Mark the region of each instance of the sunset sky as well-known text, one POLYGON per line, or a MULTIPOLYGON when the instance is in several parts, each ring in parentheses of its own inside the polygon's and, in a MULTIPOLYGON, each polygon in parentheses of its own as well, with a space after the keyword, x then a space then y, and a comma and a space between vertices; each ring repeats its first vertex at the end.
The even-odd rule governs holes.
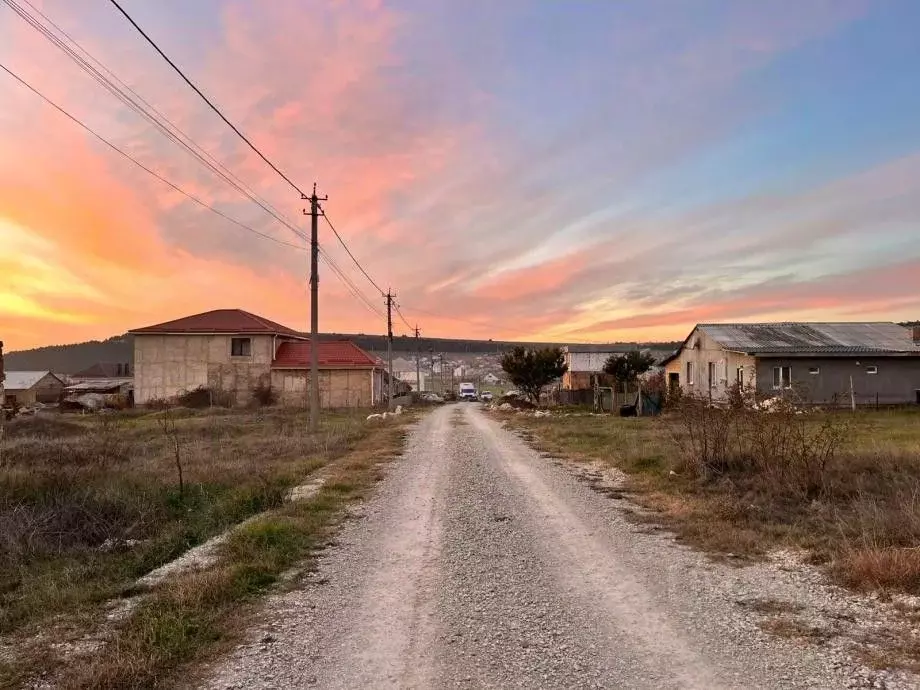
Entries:
MULTIPOLYGON (((405 317, 429 336, 575 341, 678 339, 697 321, 894 320, 920 319, 920 1, 897 0, 122 0, 124 8, 257 145, 303 189, 317 182, 331 221, 378 284, 395 289, 405 317)), ((308 327, 307 252, 261 238, 201 208, 95 140, 4 72, 0 74, 0 336, 9 350, 98 338, 204 310, 237 306, 301 329, 308 327)), ((287 242, 304 243, 104 89, 5 4, 0 4, 0 63, 157 173, 246 225, 287 242)), ((39 11, 306 232, 303 202, 206 107, 107 0, 30 0, 39 11)), ((321 330, 383 333, 386 322, 363 306, 325 266, 321 266, 321 330)), ((383 302, 322 224, 320 244, 382 311, 383 302)), ((46 23, 24 0, 14 1, 46 23)))

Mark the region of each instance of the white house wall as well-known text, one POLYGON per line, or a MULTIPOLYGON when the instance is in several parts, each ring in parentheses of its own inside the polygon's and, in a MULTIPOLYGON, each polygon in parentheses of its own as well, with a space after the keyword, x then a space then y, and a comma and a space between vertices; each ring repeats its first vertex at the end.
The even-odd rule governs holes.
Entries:
POLYGON ((678 373, 680 385, 684 392, 724 399, 729 388, 736 384, 739 367, 743 370, 743 386, 756 386, 756 362, 754 357, 744 354, 726 351, 713 339, 698 329, 694 329, 678 357, 667 364, 665 371, 669 374, 678 373), (709 363, 714 363, 714 377, 710 382, 709 363), (692 380, 688 380, 688 363, 692 363, 692 380))

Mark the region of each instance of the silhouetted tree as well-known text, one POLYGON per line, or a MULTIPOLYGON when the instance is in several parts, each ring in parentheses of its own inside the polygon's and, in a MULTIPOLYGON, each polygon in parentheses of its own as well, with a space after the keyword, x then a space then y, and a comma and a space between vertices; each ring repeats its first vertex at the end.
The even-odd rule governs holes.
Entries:
POLYGON ((654 357, 647 353, 643 353, 637 349, 622 355, 610 355, 604 366, 603 371, 614 378, 619 383, 633 383, 642 374, 649 370, 654 362, 654 357))
POLYGON ((501 364, 502 368, 508 375, 510 381, 535 403, 539 402, 540 394, 545 386, 564 375, 567 370, 564 354, 560 348, 530 349, 518 346, 507 352, 502 357, 501 364))

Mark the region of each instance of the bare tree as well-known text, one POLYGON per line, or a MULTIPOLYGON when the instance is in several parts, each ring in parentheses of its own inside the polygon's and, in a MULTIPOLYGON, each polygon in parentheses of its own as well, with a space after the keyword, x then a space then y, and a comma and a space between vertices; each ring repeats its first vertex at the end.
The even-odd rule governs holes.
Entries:
POLYGON ((175 464, 177 473, 180 499, 184 499, 184 480, 181 453, 181 445, 175 419, 171 413, 170 407, 166 405, 163 415, 160 419, 160 426, 165 437, 170 440, 174 449, 175 457, 175 464))

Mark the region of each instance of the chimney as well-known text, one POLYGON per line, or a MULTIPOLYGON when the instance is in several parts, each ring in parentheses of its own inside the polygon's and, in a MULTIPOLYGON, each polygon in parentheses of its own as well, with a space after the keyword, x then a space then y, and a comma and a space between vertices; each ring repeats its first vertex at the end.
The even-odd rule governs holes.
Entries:
MULTIPOLYGON (((920 345, 920 324, 912 326, 912 336, 914 344, 920 345)), ((2 350, 2 343, 0 343, 0 350, 2 350)))
MULTIPOLYGON (((0 388, 2 388, 2 385, 5 379, 4 361, 3 352, 3 341, 0 341, 0 388)), ((0 404, 3 404, 3 400, 0 398, 0 404)))

